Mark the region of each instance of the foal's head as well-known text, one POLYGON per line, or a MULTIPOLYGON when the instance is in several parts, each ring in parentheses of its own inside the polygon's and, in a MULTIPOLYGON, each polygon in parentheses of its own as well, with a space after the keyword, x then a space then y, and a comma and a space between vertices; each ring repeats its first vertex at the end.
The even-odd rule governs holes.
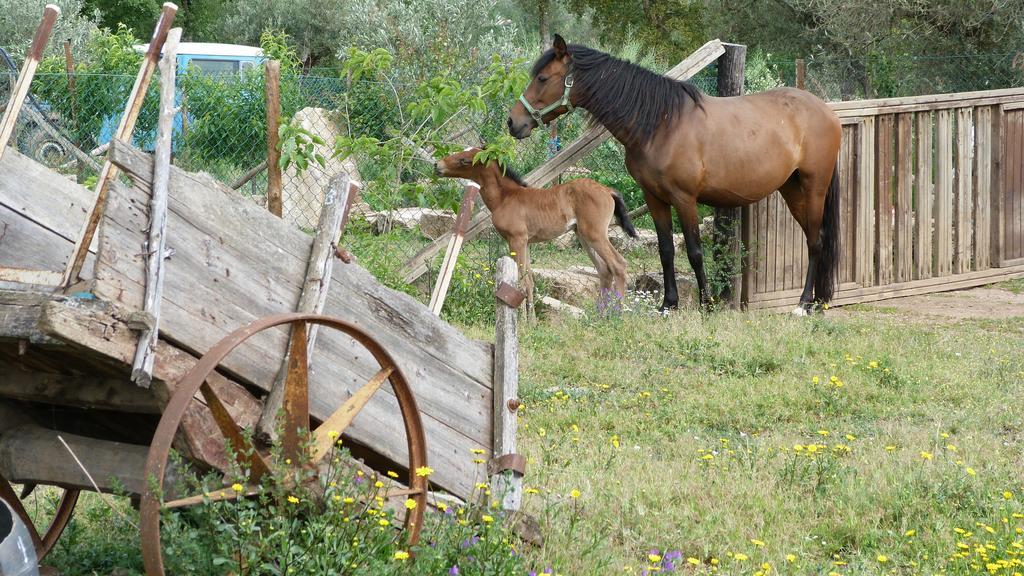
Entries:
POLYGON ((490 170, 492 162, 484 163, 474 162, 474 158, 481 150, 481 148, 471 147, 459 152, 448 156, 435 162, 435 171, 437 175, 446 177, 463 178, 478 181, 483 174, 490 170))

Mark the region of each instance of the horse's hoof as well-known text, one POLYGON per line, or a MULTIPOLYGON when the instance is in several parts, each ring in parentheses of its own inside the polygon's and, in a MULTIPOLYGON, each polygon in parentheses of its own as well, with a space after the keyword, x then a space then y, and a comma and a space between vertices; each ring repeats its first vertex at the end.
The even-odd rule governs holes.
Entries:
POLYGON ((661 308, 659 311, 659 315, 663 318, 668 318, 670 310, 667 308, 661 308))

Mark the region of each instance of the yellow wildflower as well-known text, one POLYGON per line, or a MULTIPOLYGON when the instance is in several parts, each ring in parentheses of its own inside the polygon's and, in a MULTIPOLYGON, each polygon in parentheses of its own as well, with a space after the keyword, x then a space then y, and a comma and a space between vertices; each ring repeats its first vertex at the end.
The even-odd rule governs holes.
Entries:
POLYGON ((288 503, 297 504, 300 502, 299 498, 295 497, 296 496, 289 495, 287 498, 288 503))
POLYGON ((405 506, 408 510, 412 510, 416 508, 417 506, 417 502, 413 499, 410 498, 405 501, 405 506))
POLYGON ((241 492, 244 490, 244 486, 238 483, 236 483, 232 485, 232 489, 236 492, 241 492))
POLYGON ((416 475, 419 477, 428 477, 432 474, 434 470, 427 466, 426 466, 416 468, 416 475))
POLYGON ((404 551, 396 551, 393 556, 394 560, 403 561, 407 560, 410 556, 408 552, 404 551))

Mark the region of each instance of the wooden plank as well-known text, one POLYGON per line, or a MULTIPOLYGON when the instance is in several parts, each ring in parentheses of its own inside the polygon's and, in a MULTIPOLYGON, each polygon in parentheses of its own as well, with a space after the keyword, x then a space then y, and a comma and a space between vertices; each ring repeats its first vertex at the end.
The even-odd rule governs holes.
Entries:
MULTIPOLYGON (((567 169, 611 137, 610 133, 601 126, 594 126, 586 131, 579 138, 543 164, 529 173, 524 179, 532 187, 542 187, 553 181, 567 169)), ((688 79, 704 68, 717 60, 725 51, 722 42, 716 39, 708 42, 685 59, 664 74, 679 81, 688 79)), ((400 271, 405 282, 410 284, 427 272, 436 255, 448 245, 450 233, 441 236, 422 249, 407 262, 400 271)), ((475 215, 466 229, 465 241, 470 241, 491 228, 489 211, 482 210, 475 215)))
POLYGON ((934 234, 933 251, 935 258, 934 276, 946 276, 952 273, 953 228, 952 208, 954 200, 953 159, 953 134, 950 110, 937 110, 936 115, 936 170, 935 199, 933 217, 934 234))
POLYGON ((455 269, 464 238, 465 231, 473 212, 474 201, 480 190, 480 185, 470 182, 464 186, 463 197, 458 214, 453 225, 451 237, 428 306, 434 314, 440 316, 448 292, 449 284, 455 269))
POLYGON ((1006 185, 1005 178, 1005 157, 1007 150, 1005 120, 1006 116, 1001 107, 997 106, 993 108, 991 129, 992 147, 991 203, 990 240, 990 264, 994 267, 1002 266, 1004 260, 1005 248, 1004 242, 1005 222, 1003 217, 1005 210, 1005 201, 1004 190, 1006 185))
POLYGON ((778 215, 779 193, 773 193, 768 197, 767 210, 767 223, 765 243, 766 249, 766 293, 776 292, 782 289, 781 282, 777 280, 778 271, 777 260, 777 250, 779 238, 778 215))
POLYGON ((160 62, 159 114, 154 154, 155 167, 152 185, 153 192, 150 201, 146 264, 146 274, 143 310, 152 321, 140 333, 132 370, 132 381, 146 388, 151 383, 159 326, 165 266, 168 182, 172 148, 173 120, 177 111, 175 105, 175 83, 177 64, 177 50, 182 28, 174 28, 169 31, 164 46, 163 56, 160 62))
POLYGON ((991 267, 990 253, 992 188, 991 180, 993 171, 992 107, 980 107, 975 110, 975 149, 973 213, 974 213, 974 233, 972 259, 974 270, 983 270, 991 267))
MULTIPOLYGON (((335 251, 347 212, 355 195, 354 187, 347 172, 332 177, 325 192, 324 201, 307 263, 305 277, 296 312, 321 314, 328 294, 335 256, 335 251)), ((277 416, 284 403, 287 366, 284 362, 278 371, 264 404, 256 432, 266 438, 275 438, 277 416)), ((309 328, 308 350, 312 351, 315 347, 318 326, 314 325, 309 328)), ((307 366, 311 364, 311 351, 306 360, 307 366)), ((293 333, 288 339, 295 338, 293 333)))
POLYGON ((876 171, 877 185, 875 199, 876 218, 875 227, 876 244, 875 249, 876 279, 878 285, 890 284, 893 280, 893 192, 895 164, 894 115, 884 115, 877 118, 876 171))
POLYGON ((0 381, 0 398, 62 406, 115 411, 129 413, 161 414, 162 404, 153 392, 130 385, 125 378, 103 377, 28 371, 13 364, 0 360, 0 372, 5 375, 0 381))
MULTIPOLYGON (((519 373, 518 366, 519 349, 517 327, 517 310, 496 298, 496 318, 493 407, 493 458, 516 455, 517 418, 516 411, 519 405, 518 392, 519 373)), ((509 471, 496 473, 492 478, 492 493, 501 498, 502 508, 506 510, 519 510, 522 503, 523 477, 518 471, 509 471)), ((509 256, 503 256, 496 263, 495 286, 504 282, 512 286, 518 286, 518 271, 516 263, 509 256)))
POLYGON ((1024 111, 1014 111, 1006 117, 1013 131, 1008 143, 1012 147, 1006 161, 1010 167, 1008 182, 1004 190, 1005 200, 1007 208, 1005 216, 1004 240, 1006 247, 1004 258, 1010 260, 1024 256, 1024 208, 1024 111))
POLYGON ((913 138, 912 133, 913 115, 909 113, 897 115, 896 160, 896 184, 894 230, 894 279, 897 283, 911 280, 913 276, 913 218, 912 191, 914 172, 913 138))
POLYGON ((279 163, 280 153, 278 149, 281 106, 280 101, 280 62, 276 60, 267 60, 265 64, 265 106, 267 130, 266 134, 267 148, 267 171, 268 175, 267 194, 267 209, 276 216, 281 217, 283 208, 281 171, 279 163))
POLYGON ((755 225, 756 241, 756 253, 755 294, 763 294, 768 291, 767 280, 767 225, 768 219, 767 212, 767 208, 770 198, 766 198, 758 202, 755 207, 756 213, 755 225))
POLYGON ((933 116, 931 112, 918 112, 916 116, 915 128, 917 165, 916 169, 915 206, 915 264, 914 279, 922 279, 931 277, 933 268, 932 255, 932 227, 934 190, 933 135, 933 116))
MULTIPOLYGON (((59 432, 28 424, 6 432, 0 438, 0 473, 11 482, 54 485, 94 491, 93 480, 103 492, 125 491, 129 494, 139 494, 148 486, 144 471, 148 447, 118 442, 114 442, 59 432), (71 456, 59 438, 64 440, 78 459, 84 462, 92 481, 71 456)), ((168 486, 174 486, 181 478, 171 465, 165 480, 168 486)))
POLYGON ((753 244, 756 233, 756 218, 757 210, 756 205, 747 205, 742 208, 741 221, 741 244, 743 251, 741 302, 744 307, 750 295, 756 291, 756 248, 753 244))
MULTIPOLYGON (((149 84, 156 67, 157 60, 178 7, 170 2, 164 2, 161 15, 156 24, 153 35, 129 96, 125 111, 113 136, 113 140, 130 141, 136 121, 141 110, 149 84)), ((76 243, 65 269, 62 284, 67 287, 78 281, 87 253, 88 248, 92 243, 98 225, 103 213, 111 184, 117 179, 118 172, 107 156, 108 160, 104 163, 96 185, 94 201, 80 233, 76 237, 76 243)))
POLYGON ((851 117, 912 112, 974 106, 1024 102, 1024 88, 1012 88, 1008 89, 908 97, 870 100, 858 100, 828 103, 841 119, 851 117))
POLYGON ((60 8, 53 4, 47 4, 44 8, 43 15, 16 81, 12 89, 4 112, 0 120, 0 159, 4 156, 7 145, 16 125, 18 117, 25 99, 28 94, 31 83, 55 23, 61 12, 60 8))
POLYGON ((842 254, 840 283, 855 281, 856 237, 856 230, 858 203, 857 195, 858 153, 857 126, 845 126, 844 131, 844 140, 842 145, 839 169, 840 173, 840 184, 842 208, 842 234, 843 238, 841 249, 842 254))
POLYGON ((958 274, 971 270, 971 244, 973 237, 973 223, 972 214, 974 147, 973 108, 962 108, 957 110, 957 120, 955 190, 955 196, 953 208, 953 220, 954 224, 953 237, 954 244, 953 255, 953 273, 958 274))
MULTIPOLYGON (((862 288, 854 286, 841 287, 832 303, 837 306, 908 296, 964 289, 1024 277, 1024 262, 1007 267, 968 272, 959 275, 916 280, 909 282, 862 288)), ((773 310, 790 310, 799 293, 795 290, 787 293, 783 293, 774 298, 755 301, 750 303, 750 309, 773 310)))
POLYGON ((61 279, 61 274, 57 272, 27 269, 13 268, 0 268, 0 282, 11 282, 15 283, 54 287, 58 286, 61 279))
MULTIPOLYGON (((267 314, 295 310, 313 239, 216 182, 172 167, 168 243, 177 252, 169 262, 163 307, 167 319, 162 334, 192 351, 205 351, 229 332, 267 314)), ((429 441, 429 460, 438 472, 430 480, 460 496, 473 493, 472 467, 465 455, 471 447, 489 450, 491 443, 491 382, 494 374, 492 345, 469 340, 408 295, 382 287, 369 273, 354 263, 345 265, 334 274, 323 313, 352 322, 374 336, 398 361, 416 395, 429 441)), ((152 168, 151 158, 118 142, 111 150, 112 158, 134 179, 135 187, 111 196, 110 213, 105 220, 97 271, 96 294, 131 306, 139 305, 141 268, 132 255, 144 217, 137 208, 144 202, 152 168)), ((318 367, 311 379, 311 411, 318 420, 329 415, 378 371, 376 363, 349 337, 329 331, 320 335, 313 362, 318 367)), ((351 439, 398 463, 405 460, 406 450, 397 401, 388 387, 375 395, 350 428, 351 439)), ((266 390, 273 380, 286 347, 287 333, 280 330, 262 332, 234 351, 225 362, 225 369, 245 382, 266 390)))
MULTIPOLYGON (((16 150, 12 149, 0 159, 0 173, 6 176, 0 180, 0 208, 6 208, 8 216, 0 216, 0 265, 16 266, 19 260, 32 259, 30 255, 9 251, 4 244, 13 238, 4 234, 3 230, 15 216, 28 220, 31 226, 42 230, 41 234, 48 233, 73 244, 87 212, 92 203, 92 194, 80 185, 21 154, 16 150), (41 190, 52 191, 47 195, 34 195, 26 192, 41 190)), ((64 254, 56 261, 46 270, 60 270, 68 255, 64 254)), ((89 252, 96 253, 93 246, 89 252)))
POLYGON ((864 119, 859 131, 860 139, 859 145, 858 202, 859 208, 857 222, 857 252, 855 277, 861 286, 875 286, 875 248, 875 196, 876 184, 875 163, 876 131, 875 118, 869 117, 864 119))

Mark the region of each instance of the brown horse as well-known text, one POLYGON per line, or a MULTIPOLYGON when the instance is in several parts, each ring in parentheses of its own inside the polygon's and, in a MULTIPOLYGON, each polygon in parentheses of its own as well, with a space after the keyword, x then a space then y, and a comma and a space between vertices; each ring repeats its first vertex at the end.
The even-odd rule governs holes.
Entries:
POLYGON ((608 240, 608 227, 614 215, 625 232, 633 237, 637 236, 620 195, 615 191, 591 179, 578 179, 544 189, 531 188, 513 171, 501 168, 495 160, 484 163, 474 161, 481 148, 468 148, 462 152, 445 157, 434 164, 437 175, 470 179, 479 184, 481 197, 488 208, 495 228, 507 242, 518 264, 531 311, 533 288, 528 244, 552 240, 570 230, 575 223, 577 237, 598 271, 602 299, 611 296, 620 297, 624 292, 626 262, 608 240))
POLYGON ((815 302, 826 303, 832 298, 839 253, 839 203, 837 162, 842 128, 836 115, 823 101, 803 90, 784 88, 744 96, 719 98, 703 95, 693 84, 677 81, 582 45, 569 45, 557 34, 552 47, 534 63, 531 83, 511 109, 507 127, 514 138, 527 138, 536 126, 547 123, 577 107, 585 109, 625 147, 625 167, 643 190, 656 228, 665 286, 662 310, 677 307, 678 299, 674 270, 671 209, 674 205, 682 224, 688 258, 697 278, 702 305, 710 303, 703 266, 703 258, 698 231, 697 202, 717 207, 736 207, 755 203, 778 189, 806 236, 810 262, 797 314, 806 314, 815 302))

